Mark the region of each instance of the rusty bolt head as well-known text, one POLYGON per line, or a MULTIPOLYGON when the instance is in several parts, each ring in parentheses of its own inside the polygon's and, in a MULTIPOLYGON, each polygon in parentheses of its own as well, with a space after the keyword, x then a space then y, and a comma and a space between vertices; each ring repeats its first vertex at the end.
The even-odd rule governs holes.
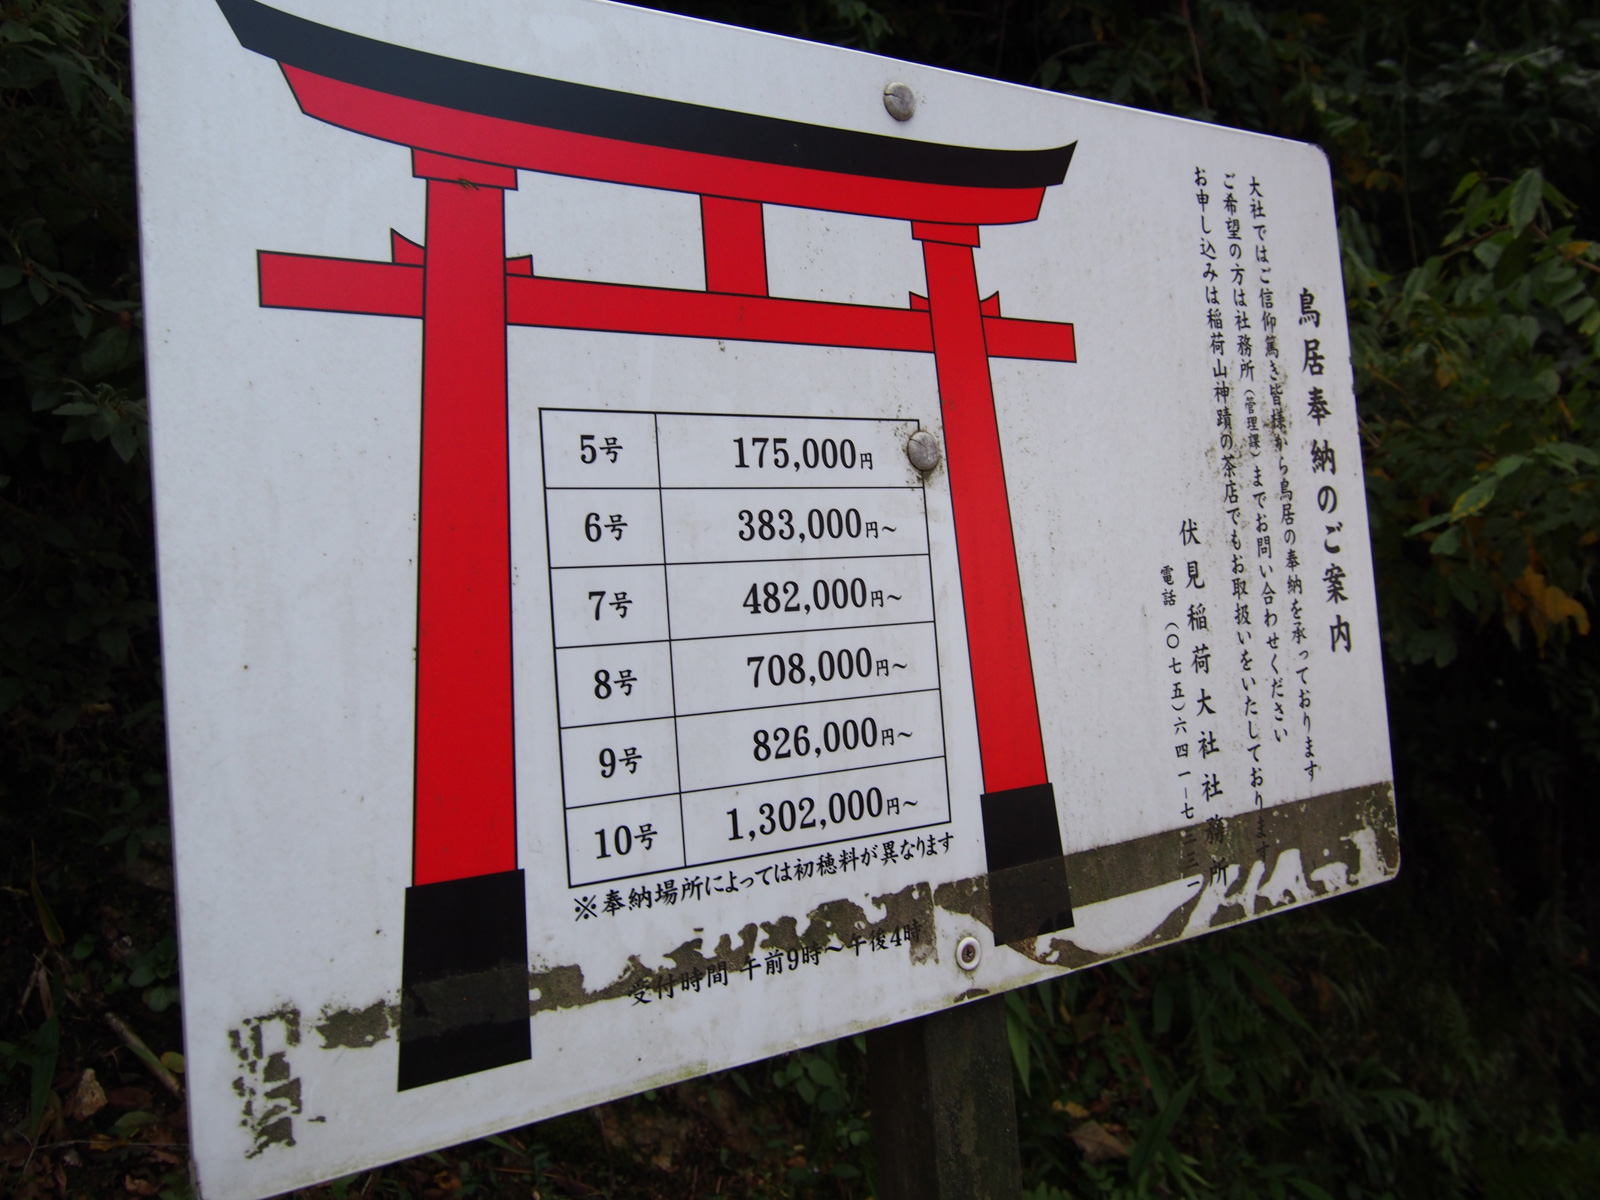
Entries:
POLYGON ((909 85, 899 82, 891 82, 884 88, 883 99, 886 110, 896 120, 902 122, 909 120, 914 114, 917 102, 916 97, 909 85))
POLYGON ((982 946, 977 938, 969 934, 961 938, 958 942, 955 950, 957 965, 967 972, 975 971, 982 960, 982 946))
POLYGON ((908 440, 906 451, 911 464, 920 472, 926 473, 938 466, 941 456, 940 448, 937 438, 928 430, 919 430, 908 440))

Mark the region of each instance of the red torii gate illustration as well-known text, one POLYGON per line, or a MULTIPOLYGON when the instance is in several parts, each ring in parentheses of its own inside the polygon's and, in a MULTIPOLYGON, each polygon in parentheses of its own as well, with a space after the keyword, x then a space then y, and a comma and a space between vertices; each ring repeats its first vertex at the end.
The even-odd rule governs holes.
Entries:
POLYGON ((277 60, 302 110, 314 119, 411 148, 413 173, 428 189, 424 244, 392 234, 389 263, 259 251, 260 304, 271 307, 422 319, 423 344, 413 886, 406 891, 399 1088, 413 1087, 529 1058, 525 893, 516 855, 506 350, 508 325, 933 353, 940 396, 983 774, 982 810, 994 935, 998 944, 1067 928, 1072 921, 1053 790, 1048 781, 989 368, 990 357, 1075 362, 1072 325, 1001 317, 997 296, 980 299, 973 260, 981 225, 1035 221, 1047 187, 1063 181, 1074 147, 1012 152, 942 145, 791 122, 550 80, 437 56, 319 25, 250 0, 217 0, 243 46, 277 60), (518 168, 700 195, 707 285, 700 291, 541 278, 530 257, 506 258, 503 193, 516 188, 518 168), (908 220, 923 249, 928 294, 901 308, 781 299, 767 294, 762 203, 908 220))

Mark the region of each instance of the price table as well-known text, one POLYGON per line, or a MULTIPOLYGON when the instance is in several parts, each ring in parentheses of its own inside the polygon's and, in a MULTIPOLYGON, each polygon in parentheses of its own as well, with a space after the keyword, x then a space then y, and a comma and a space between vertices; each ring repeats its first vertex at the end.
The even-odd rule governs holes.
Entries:
POLYGON ((925 491, 903 449, 917 422, 861 418, 759 417, 542 408, 540 414, 569 886, 584 885, 938 825, 950 820, 925 491))

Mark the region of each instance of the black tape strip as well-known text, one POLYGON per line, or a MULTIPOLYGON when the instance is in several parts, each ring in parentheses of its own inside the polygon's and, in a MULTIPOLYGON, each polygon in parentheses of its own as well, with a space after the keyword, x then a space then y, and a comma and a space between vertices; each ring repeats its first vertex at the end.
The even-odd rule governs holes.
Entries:
POLYGON ((1062 183, 1076 145, 1024 151, 946 145, 814 125, 555 80, 440 56, 331 28, 251 0, 217 0, 242 46, 288 65, 376 91, 467 112, 572 132, 724 157, 902 181, 990 188, 1047 187, 1062 183))
POLYGON ((1065 858, 1058 857, 990 873, 988 879, 995 944, 999 945, 1038 937, 1074 927, 1065 858))
POLYGON ((1073 927, 1071 900, 1052 784, 1048 783, 984 794, 981 800, 994 940, 997 946, 1073 927))
POLYGON ((529 1059, 531 1055, 524 872, 517 870, 407 888, 403 948, 398 1090, 405 1090, 529 1059))

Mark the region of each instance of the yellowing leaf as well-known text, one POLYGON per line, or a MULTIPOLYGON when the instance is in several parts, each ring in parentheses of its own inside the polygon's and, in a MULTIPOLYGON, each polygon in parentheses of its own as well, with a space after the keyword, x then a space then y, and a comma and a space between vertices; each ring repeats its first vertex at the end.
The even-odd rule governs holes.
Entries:
POLYGON ((1130 1156, 1129 1149, 1112 1134, 1097 1122, 1087 1121, 1072 1131, 1069 1136, 1091 1164, 1126 1159, 1130 1156))
POLYGON ((1542 642, 1549 628, 1561 626, 1567 619, 1572 621, 1580 635, 1587 635, 1590 630, 1590 619, 1583 605, 1535 570, 1531 563, 1514 585, 1515 593, 1508 593, 1508 606, 1515 611, 1525 611, 1537 637, 1542 642))
POLYGON ((1452 521, 1458 521, 1477 514, 1484 509, 1493 498, 1500 482, 1526 464, 1528 459, 1520 455, 1511 455, 1497 461, 1457 498, 1452 508, 1450 516, 1452 521))

